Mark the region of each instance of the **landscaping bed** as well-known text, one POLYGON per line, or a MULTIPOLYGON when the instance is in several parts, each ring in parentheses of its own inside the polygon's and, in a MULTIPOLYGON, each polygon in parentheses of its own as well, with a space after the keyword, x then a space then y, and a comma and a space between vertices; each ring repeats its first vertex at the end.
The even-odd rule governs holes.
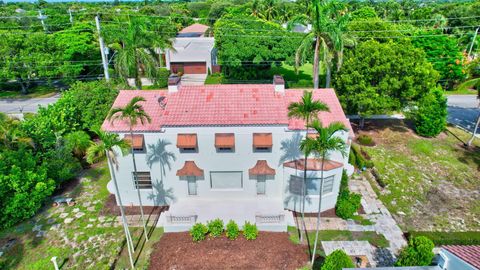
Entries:
POLYGON ((150 265, 149 269, 260 269, 297 269, 305 265, 308 261, 308 256, 304 247, 300 245, 296 245, 290 241, 288 233, 263 232, 259 232, 257 239, 250 241, 241 236, 234 240, 230 240, 223 236, 215 238, 210 237, 200 242, 194 242, 188 232, 182 233, 165 233, 160 240, 154 247, 150 260, 150 265))
POLYGON ((363 129, 356 134, 367 134, 375 140, 376 146, 363 148, 371 158, 375 169, 385 187, 380 186, 371 175, 366 174, 379 198, 391 212, 404 231, 480 231, 480 151, 478 139, 472 149, 464 149, 462 141, 468 140, 469 134, 457 128, 449 127, 436 138, 426 138, 416 135, 410 127, 401 121, 384 120, 368 121, 363 129))
MULTIPOLYGON (((102 215, 112 215, 119 216, 121 215, 120 208, 117 204, 114 194, 110 194, 104 205, 104 206, 100 213, 102 215)), ((147 215, 161 215, 159 214, 168 210, 168 206, 143 206, 144 214, 147 215)), ((125 214, 128 215, 141 215, 140 206, 124 206, 125 214)))

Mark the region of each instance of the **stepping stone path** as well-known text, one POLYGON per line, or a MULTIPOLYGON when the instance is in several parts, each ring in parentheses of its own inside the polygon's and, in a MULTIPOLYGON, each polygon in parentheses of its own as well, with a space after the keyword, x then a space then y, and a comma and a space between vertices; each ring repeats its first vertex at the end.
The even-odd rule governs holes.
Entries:
POLYGON ((66 218, 64 221, 65 224, 69 224, 75 219, 71 218, 66 218))
POLYGON ((402 231, 392 216, 389 211, 377 197, 369 182, 365 179, 361 180, 349 180, 349 187, 351 191, 362 195, 362 199, 361 203, 366 213, 367 218, 375 223, 372 228, 378 233, 384 235, 389 242, 390 245, 388 249, 392 254, 397 254, 403 247, 407 245, 407 242, 404 237, 402 231))
POLYGON ((77 212, 75 215, 76 218, 80 218, 86 214, 82 212, 77 212))
POLYGON ((62 219, 66 218, 69 214, 70 213, 62 213, 58 216, 62 219))
POLYGON ((74 208, 72 212, 75 213, 79 212, 81 210, 78 208, 74 208))
POLYGON ((35 225, 32 229, 33 232, 37 232, 41 231, 42 225, 35 225))
POLYGON ((50 217, 47 221, 47 224, 53 224, 55 221, 55 219, 51 218, 50 217))

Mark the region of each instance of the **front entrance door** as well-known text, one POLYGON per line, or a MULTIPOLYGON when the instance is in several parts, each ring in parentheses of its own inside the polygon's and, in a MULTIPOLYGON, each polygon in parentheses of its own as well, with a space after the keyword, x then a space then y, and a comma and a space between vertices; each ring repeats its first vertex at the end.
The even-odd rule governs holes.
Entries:
POLYGON ((189 176, 187 177, 188 185, 188 195, 197 195, 197 190, 196 177, 194 176, 189 176))
POLYGON ((257 178, 257 195, 264 195, 266 191, 266 176, 264 175, 258 175, 257 178))

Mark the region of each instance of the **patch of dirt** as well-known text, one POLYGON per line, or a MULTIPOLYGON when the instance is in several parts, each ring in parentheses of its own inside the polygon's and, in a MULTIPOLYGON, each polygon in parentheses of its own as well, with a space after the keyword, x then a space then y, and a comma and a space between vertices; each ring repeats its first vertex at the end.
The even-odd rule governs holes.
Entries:
POLYGON ((304 246, 296 245, 289 240, 288 233, 260 232, 257 239, 249 241, 244 239, 241 234, 236 240, 230 240, 223 236, 218 238, 208 238, 205 240, 197 243, 193 242, 191 236, 186 232, 180 233, 165 233, 157 244, 155 244, 150 260, 150 265, 149 269, 174 269, 178 270, 185 269, 273 269, 297 269, 307 264, 309 259, 304 246))
MULTIPOLYGON (((114 194, 110 194, 101 211, 100 210, 100 215, 104 216, 107 215, 112 215, 119 216, 121 215, 120 208, 117 204, 114 194)), ((169 206, 143 206, 144 214, 146 215, 159 214, 168 210, 169 206)), ((136 206, 124 206, 125 214, 128 215, 141 215, 140 207, 136 206)))

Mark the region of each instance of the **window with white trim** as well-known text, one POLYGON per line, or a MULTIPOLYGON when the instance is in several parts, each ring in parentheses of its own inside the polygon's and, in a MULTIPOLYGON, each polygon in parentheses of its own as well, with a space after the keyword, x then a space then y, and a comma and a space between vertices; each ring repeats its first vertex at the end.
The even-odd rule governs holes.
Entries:
MULTIPOLYGON (((307 178, 306 180, 305 195, 319 195, 320 183, 320 178, 307 178)), ((289 187, 290 193, 301 195, 304 178, 300 176, 291 175, 289 187)), ((333 192, 334 176, 324 177, 323 184, 323 190, 322 194, 327 194, 333 192)))
POLYGON ((134 172, 132 172, 132 173, 134 180, 135 188, 138 189, 152 189, 153 186, 152 185, 151 176, 150 172, 137 172, 136 174, 136 178, 134 172))

